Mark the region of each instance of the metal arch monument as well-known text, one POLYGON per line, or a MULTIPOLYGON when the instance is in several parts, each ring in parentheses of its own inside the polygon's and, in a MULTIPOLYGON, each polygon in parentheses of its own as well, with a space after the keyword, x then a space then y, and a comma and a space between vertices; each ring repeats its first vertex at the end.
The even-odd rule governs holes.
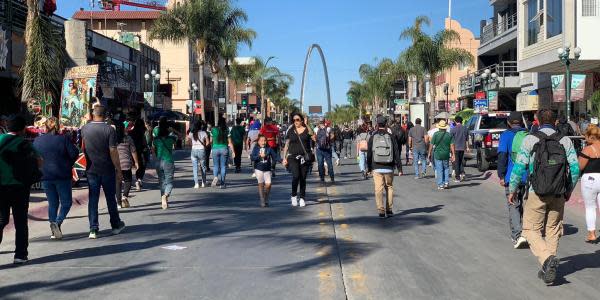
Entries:
POLYGON ((307 67, 312 53, 316 48, 320 55, 323 67, 326 84, 327 95, 328 105, 328 111, 331 111, 331 102, 329 82, 327 65, 326 64, 325 57, 321 48, 318 44, 312 44, 309 48, 305 59, 301 86, 301 90, 300 103, 302 112, 304 112, 304 95, 306 76, 307 67))

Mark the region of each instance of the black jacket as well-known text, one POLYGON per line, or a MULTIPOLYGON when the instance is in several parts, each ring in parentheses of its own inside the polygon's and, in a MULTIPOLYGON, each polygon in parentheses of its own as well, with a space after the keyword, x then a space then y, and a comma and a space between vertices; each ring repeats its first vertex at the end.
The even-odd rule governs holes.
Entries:
POLYGON ((381 129, 373 133, 369 139, 368 143, 367 160, 367 167, 370 172, 377 169, 385 169, 394 170, 395 167, 399 170, 402 170, 401 156, 400 151, 398 144, 394 142, 395 140, 394 136, 385 129, 381 129), (373 162, 373 137, 378 134, 386 134, 391 136, 393 152, 394 156, 394 161, 389 164, 380 164, 373 162))

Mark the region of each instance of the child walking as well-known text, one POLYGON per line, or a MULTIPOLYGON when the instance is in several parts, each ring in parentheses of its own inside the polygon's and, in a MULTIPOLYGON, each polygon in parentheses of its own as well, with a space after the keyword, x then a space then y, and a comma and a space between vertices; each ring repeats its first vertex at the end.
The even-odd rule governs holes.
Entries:
POLYGON ((258 183, 258 187, 261 207, 267 207, 271 185, 271 179, 272 175, 271 170, 273 160, 281 162, 279 155, 272 149, 268 146, 266 137, 263 135, 259 135, 257 142, 257 146, 253 148, 251 155, 251 159, 254 163, 255 173, 258 183))
POLYGON ((132 169, 133 167, 138 168, 139 164, 135 146, 133 139, 125 133, 125 127, 121 122, 117 122, 116 126, 117 140, 118 144, 117 149, 119 153, 119 157, 122 173, 123 181, 117 179, 116 186, 116 197, 119 208, 126 208, 130 207, 129 198, 129 194, 131 189, 133 176, 132 169))

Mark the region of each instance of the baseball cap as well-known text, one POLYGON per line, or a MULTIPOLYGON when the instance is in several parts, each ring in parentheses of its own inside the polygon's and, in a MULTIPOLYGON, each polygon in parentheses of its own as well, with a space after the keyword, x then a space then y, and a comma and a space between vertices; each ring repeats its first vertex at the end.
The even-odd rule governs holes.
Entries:
POLYGON ((510 123, 515 123, 515 121, 520 122, 518 123, 522 122, 522 113, 520 112, 514 111, 509 114, 508 121, 510 123))
POLYGON ((377 124, 380 125, 385 125, 387 123, 387 119, 383 116, 378 116, 376 119, 377 124))

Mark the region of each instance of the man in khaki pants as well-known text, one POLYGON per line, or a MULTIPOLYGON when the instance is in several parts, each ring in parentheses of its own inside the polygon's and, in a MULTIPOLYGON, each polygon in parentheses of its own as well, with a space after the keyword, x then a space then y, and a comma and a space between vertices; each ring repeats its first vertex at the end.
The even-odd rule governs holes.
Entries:
POLYGON ((523 140, 512 170, 510 179, 508 201, 512 205, 522 174, 529 169, 531 186, 528 198, 524 206, 522 235, 527 239, 531 250, 543 267, 538 273, 538 277, 548 285, 554 282, 560 260, 557 257, 558 244, 563 230, 562 226, 565 201, 570 197, 570 193, 577 182, 579 175, 579 169, 576 152, 569 137, 555 136, 556 131, 553 126, 556 120, 556 114, 550 110, 544 109, 538 113, 541 125, 538 133, 528 135, 523 140), (540 160, 540 153, 557 153, 540 160), (562 171, 556 171, 563 176, 555 176, 551 172, 560 169, 555 166, 563 166, 562 171), (545 237, 542 236, 542 232, 545 228, 545 237), (549 150, 544 152, 542 146, 549 150), (560 150, 564 149, 564 153, 560 150))
POLYGON ((376 203, 380 219, 381 218, 393 217, 393 188, 394 168, 401 169, 401 161, 400 150, 392 135, 391 131, 386 127, 387 119, 381 115, 377 119, 377 131, 370 137, 368 142, 367 161, 368 172, 373 174, 376 203), (384 204, 384 194, 386 191, 386 204, 384 204))

